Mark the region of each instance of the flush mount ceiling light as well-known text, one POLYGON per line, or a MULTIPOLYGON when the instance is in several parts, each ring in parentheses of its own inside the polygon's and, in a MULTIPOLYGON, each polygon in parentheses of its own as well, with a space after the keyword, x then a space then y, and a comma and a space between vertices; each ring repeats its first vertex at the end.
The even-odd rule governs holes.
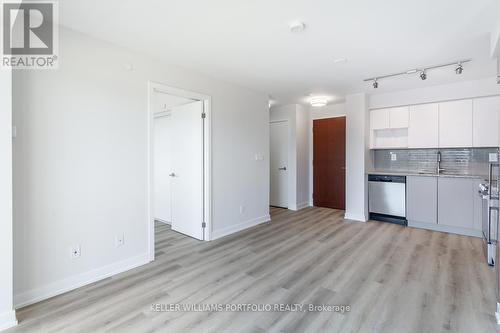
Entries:
POLYGON ((347 58, 336 58, 332 61, 337 64, 340 63, 345 63, 347 62, 347 58))
POLYGON ((427 80, 427 72, 430 70, 446 67, 454 66, 455 74, 462 74, 463 70, 463 64, 471 61, 471 59, 462 60, 457 62, 453 62, 449 63, 432 66, 422 68, 412 69, 402 72, 374 77, 363 80, 367 82, 373 81, 373 88, 378 88, 378 80, 383 79, 400 76, 417 74, 418 72, 421 80, 427 80))
POLYGON ((292 33, 297 33, 301 32, 305 29, 305 25, 303 22, 299 21, 295 21, 290 24, 289 28, 292 33))
POLYGON ((313 107, 321 107, 326 106, 328 102, 326 98, 322 97, 313 97, 310 101, 310 105, 313 107))

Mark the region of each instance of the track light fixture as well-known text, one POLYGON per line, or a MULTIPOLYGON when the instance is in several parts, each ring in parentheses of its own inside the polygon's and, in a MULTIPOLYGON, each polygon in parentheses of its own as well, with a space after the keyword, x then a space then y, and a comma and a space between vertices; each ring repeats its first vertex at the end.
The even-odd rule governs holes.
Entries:
POLYGON ((456 74, 462 74, 463 70, 463 64, 471 61, 471 59, 465 59, 467 60, 462 60, 454 62, 443 64, 421 68, 407 70, 407 71, 391 74, 379 76, 371 78, 368 78, 363 81, 367 82, 372 81, 373 89, 377 89, 379 85, 379 80, 393 77, 407 75, 411 75, 419 73, 420 80, 427 80, 427 74, 428 70, 431 70, 444 67, 448 67, 453 66, 456 74))

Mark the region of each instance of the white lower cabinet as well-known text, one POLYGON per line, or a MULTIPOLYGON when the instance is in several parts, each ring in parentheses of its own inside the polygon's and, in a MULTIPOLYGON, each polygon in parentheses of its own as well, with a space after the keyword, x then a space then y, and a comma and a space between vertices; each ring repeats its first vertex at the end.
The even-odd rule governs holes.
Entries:
POLYGON ((439 176, 441 177, 417 176, 407 176, 407 213, 408 225, 410 226, 479 237, 481 235, 482 201, 477 193, 478 185, 481 181, 479 179, 439 176))
POLYGON ((411 224, 411 222, 427 223, 432 224, 437 224, 437 177, 415 176, 409 176, 407 179, 407 218, 411 224))
POLYGON ((474 201, 475 197, 474 180, 465 178, 450 178, 440 177, 438 180, 438 223, 441 225, 461 228, 472 229, 474 228, 474 201))

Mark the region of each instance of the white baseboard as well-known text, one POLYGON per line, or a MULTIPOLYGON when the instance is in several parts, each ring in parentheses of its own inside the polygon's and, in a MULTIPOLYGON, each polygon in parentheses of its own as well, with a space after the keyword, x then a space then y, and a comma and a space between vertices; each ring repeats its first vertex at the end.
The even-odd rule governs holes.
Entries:
POLYGON ((482 238, 482 231, 478 230, 464 228, 442 225, 434 223, 425 223, 408 220, 408 226, 418 228, 430 230, 435 231, 451 233, 460 235, 476 237, 482 238))
POLYGON ((297 205, 297 210, 300 210, 310 206, 310 203, 308 202, 303 202, 298 204, 297 205))
POLYGON ((14 295, 14 304, 16 309, 53 297, 72 290, 126 271, 150 262, 149 252, 141 255, 130 258, 105 266, 86 272, 64 279, 54 282, 44 286, 14 295))
POLYGON ((366 222, 367 220, 364 214, 358 214, 350 213, 346 212, 344 216, 344 219, 351 220, 355 221, 366 222))
POLYGON ((211 240, 213 240, 224 237, 229 235, 249 228, 260 224, 265 223, 270 221, 270 216, 269 214, 264 216, 246 221, 238 224, 223 228, 219 230, 216 230, 212 231, 211 236, 211 240))
POLYGON ((12 310, 11 311, 0 313, 0 331, 16 326, 18 323, 15 312, 16 311, 12 310))

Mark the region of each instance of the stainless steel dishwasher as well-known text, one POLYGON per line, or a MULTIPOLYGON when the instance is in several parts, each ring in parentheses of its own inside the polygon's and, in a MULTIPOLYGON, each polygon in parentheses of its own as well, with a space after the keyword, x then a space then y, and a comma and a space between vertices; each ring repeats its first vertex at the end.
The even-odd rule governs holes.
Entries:
POLYGON ((406 212, 406 176, 382 175, 371 174, 368 176, 369 188, 369 219, 400 224, 407 225, 406 212))

